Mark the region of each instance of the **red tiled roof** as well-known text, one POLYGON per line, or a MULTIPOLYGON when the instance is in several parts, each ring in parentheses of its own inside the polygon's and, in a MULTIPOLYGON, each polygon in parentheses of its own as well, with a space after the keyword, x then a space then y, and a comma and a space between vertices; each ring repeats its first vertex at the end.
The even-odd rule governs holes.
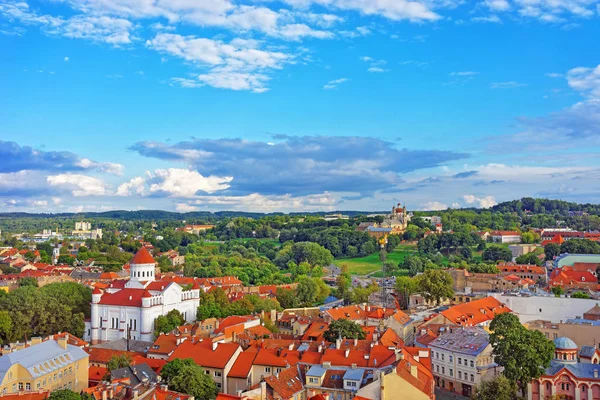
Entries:
POLYGON ((107 280, 111 280, 120 278, 120 276, 115 272, 105 272, 100 275, 99 279, 107 280))
POLYGON ((138 307, 142 307, 142 297, 148 291, 144 289, 138 289, 128 288, 126 289, 122 289, 117 292, 113 293, 104 293, 100 300, 99 304, 138 307))
POLYGON ((177 342, 178 336, 171 334, 160 334, 156 339, 153 344, 148 351, 148 354, 159 354, 168 355, 178 347, 177 342))
POLYGON ((324 332, 328 330, 329 324, 325 322, 313 322, 306 330, 303 336, 302 340, 309 340, 322 341, 324 332))
POLYGON ((514 236, 519 235, 520 237, 520 233, 516 231, 492 231, 491 234, 493 236, 514 236))
POLYGON ((242 400, 245 399, 239 396, 232 395, 221 393, 219 393, 216 398, 216 400, 242 400))
POLYGON ((4 394, 2 395, 2 399, 14 400, 43 400, 49 397, 49 392, 19 392, 21 393, 13 394, 4 394))
POLYGON ((179 345, 169 358, 168 362, 176 358, 192 358, 196 364, 205 367, 212 368, 223 369, 240 347, 238 343, 218 343, 215 350, 212 349, 212 343, 210 340, 206 340, 193 342, 190 340, 186 340, 179 345))
POLYGON ((550 285, 555 286, 569 285, 573 283, 598 284, 598 279, 589 271, 575 271, 569 268, 563 267, 562 269, 558 270, 558 273, 550 280, 550 285))
POLYGON ((186 400, 192 398, 193 396, 181 393, 168 390, 164 390, 157 387, 155 388, 153 393, 152 400, 186 400))
POLYGON ((131 362, 131 365, 134 365, 147 364, 153 371, 158 373, 167 362, 166 360, 162 359, 153 359, 138 355, 139 356, 134 356, 131 362))
POLYGON ((366 313, 362 308, 357 305, 352 305, 350 306, 333 308, 324 312, 330 315, 332 319, 336 320, 341 319, 360 320, 364 320, 366 317, 366 313))
POLYGON ((281 398, 286 399, 290 398, 299 392, 304 390, 303 379, 297 367, 290 367, 280 372, 278 377, 272 376, 266 377, 265 381, 281 398))
POLYGON ((522 273, 541 274, 545 274, 545 270, 542 267, 533 265, 504 265, 500 264, 496 266, 501 272, 508 273, 522 273))
POLYGON ((105 364, 109 362, 112 357, 117 356, 124 355, 127 357, 132 359, 133 357, 138 355, 142 355, 141 353, 116 350, 103 348, 91 347, 84 350, 89 354, 89 360, 90 364, 94 363, 105 364))
POLYGON ((102 292, 98 287, 94 287, 93 292, 92 290, 92 294, 102 294, 102 292))
POLYGON ((236 325, 243 324, 256 318, 252 317, 248 317, 242 316, 233 315, 235 316, 230 316, 225 318, 220 321, 219 322, 219 328, 215 329, 214 333, 222 333, 225 328, 230 327, 236 325))
POLYGON ((157 263, 155 261, 146 248, 147 247, 141 247, 132 259, 129 264, 153 264, 157 263))
POLYGON ((392 329, 388 328, 379 339, 379 344, 386 347, 400 347, 404 346, 404 342, 402 338, 392 329))
POLYGON ((398 322, 403 325, 404 325, 410 322, 412 319, 411 317, 402 311, 401 310, 397 310, 393 315, 393 318, 398 322))
POLYGON ((88 373, 88 381, 92 383, 97 383, 101 381, 108 371, 109 370, 105 367, 89 366, 88 373))
POLYGON ((254 360, 255 360, 257 353, 253 351, 247 351, 241 353, 236 360, 233 365, 229 372, 228 377, 241 378, 247 378, 252 368, 254 360))
POLYGON ((452 323, 464 326, 474 326, 487 321, 491 321, 494 317, 496 315, 511 311, 511 310, 492 296, 457 305, 449 308, 440 313, 452 323))

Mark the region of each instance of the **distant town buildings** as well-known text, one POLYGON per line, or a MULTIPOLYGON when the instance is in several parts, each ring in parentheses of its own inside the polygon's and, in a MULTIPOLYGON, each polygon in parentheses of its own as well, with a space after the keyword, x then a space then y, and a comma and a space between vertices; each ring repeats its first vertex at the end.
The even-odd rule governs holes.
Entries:
POLYGON ((357 228, 357 230, 367 232, 371 237, 380 238, 386 235, 402 235, 406 229, 411 218, 411 215, 407 213, 406 206, 402 207, 398 202, 397 206, 393 207, 391 213, 385 217, 381 223, 373 222, 362 222, 357 228))

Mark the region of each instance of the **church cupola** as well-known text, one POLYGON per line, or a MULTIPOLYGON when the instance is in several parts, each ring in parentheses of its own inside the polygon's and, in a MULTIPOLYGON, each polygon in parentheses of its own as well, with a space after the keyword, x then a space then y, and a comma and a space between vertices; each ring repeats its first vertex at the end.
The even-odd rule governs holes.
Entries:
POLYGON ((153 281, 155 280, 155 268, 156 262, 148 251, 145 247, 141 247, 130 262, 130 281, 144 282, 153 281))
POLYGON ((555 352, 553 361, 553 364, 573 364, 578 362, 577 356, 578 354, 578 347, 576 343, 570 339, 566 337, 558 337, 553 342, 555 346, 555 352))

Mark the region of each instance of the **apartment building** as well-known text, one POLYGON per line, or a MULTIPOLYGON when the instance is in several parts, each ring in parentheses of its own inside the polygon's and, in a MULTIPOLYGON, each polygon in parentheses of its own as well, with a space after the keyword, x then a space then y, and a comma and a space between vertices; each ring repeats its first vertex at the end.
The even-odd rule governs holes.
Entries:
POLYGON ((88 387, 88 376, 89 356, 82 348, 69 344, 67 336, 63 336, 55 340, 42 341, 40 337, 32 341, 30 346, 4 355, 0 359, 0 395, 15 393, 50 391, 68 389, 78 392, 88 387))

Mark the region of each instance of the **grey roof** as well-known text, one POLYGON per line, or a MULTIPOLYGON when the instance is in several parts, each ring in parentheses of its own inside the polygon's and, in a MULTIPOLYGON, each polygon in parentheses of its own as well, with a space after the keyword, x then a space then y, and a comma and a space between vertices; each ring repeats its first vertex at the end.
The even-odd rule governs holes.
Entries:
POLYGON ((594 346, 582 346, 579 354, 580 356, 585 357, 591 358, 595 353, 596 350, 594 346))
POLYGON ((594 370, 599 371, 600 367, 598 364, 585 363, 563 364, 555 362, 546 371, 546 375, 553 376, 557 374, 561 369, 565 368, 578 378, 594 378, 594 370))
POLYGON ((468 355, 477 355, 483 351, 489 344, 489 335, 482 327, 473 327, 467 328, 455 329, 448 333, 443 334, 429 344, 429 347, 441 349, 468 355))
POLYGON ((314 365, 306 372, 306 376, 321 377, 325 374, 326 370, 326 369, 318 365, 314 365))
POLYGON ((50 371, 59 370, 65 366, 74 362, 90 356, 84 350, 76 346, 67 344, 67 349, 63 348, 56 340, 49 340, 11 353, 0 356, 0 381, 2 381, 6 373, 11 366, 18 364, 27 369, 34 378, 49 373, 50 371))
POLYGON ((153 383, 157 383, 158 377, 156 373, 146 364, 139 364, 134 366, 130 366, 114 370, 111 373, 111 379, 130 378, 131 384, 133 386, 143 382, 153 383))
POLYGON ((365 230, 372 232, 391 232, 392 230, 392 228, 378 228, 371 226, 370 226, 365 230))
MULTIPOLYGON (((104 342, 91 347, 123 351, 127 351, 127 340, 124 338, 113 340, 114 341, 104 342)), ((136 352, 146 353, 149 348, 153 345, 153 342, 148 342, 139 340, 135 340, 131 339, 133 340, 129 340, 129 351, 136 352)))
POLYGON ((362 381, 362 380, 364 374, 364 370, 362 369, 351 369, 346 371, 343 378, 345 380, 362 381))
POLYGON ((571 319, 567 319, 565 323, 568 324, 588 325, 595 326, 600 326, 600 321, 586 319, 580 318, 575 318, 571 319))

